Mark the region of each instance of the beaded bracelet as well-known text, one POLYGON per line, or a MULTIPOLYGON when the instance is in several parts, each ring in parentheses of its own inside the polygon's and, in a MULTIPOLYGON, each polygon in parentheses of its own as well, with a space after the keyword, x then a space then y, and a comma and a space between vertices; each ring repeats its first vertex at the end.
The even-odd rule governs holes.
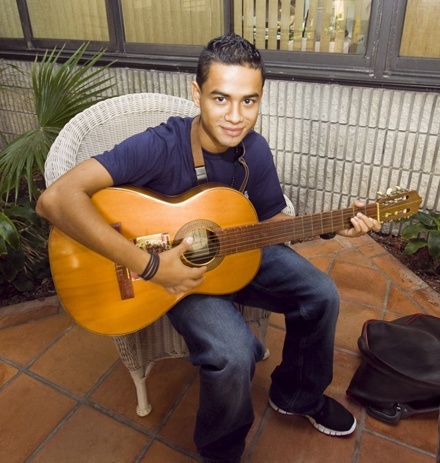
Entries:
POLYGON ((159 255, 155 253, 151 253, 150 255, 150 259, 140 277, 145 280, 150 280, 154 277, 158 270, 160 261, 159 256, 159 255))

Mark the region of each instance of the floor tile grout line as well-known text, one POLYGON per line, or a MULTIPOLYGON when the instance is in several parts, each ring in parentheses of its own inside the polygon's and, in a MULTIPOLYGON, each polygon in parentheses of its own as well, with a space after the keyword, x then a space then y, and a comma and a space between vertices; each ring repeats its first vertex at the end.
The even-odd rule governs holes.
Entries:
POLYGON ((424 450, 406 443, 395 438, 392 438, 378 432, 370 429, 366 427, 364 430, 364 432, 375 436, 402 447, 404 447, 411 450, 424 455, 431 457, 436 457, 435 453, 432 453, 426 450, 424 450))
POLYGON ((30 369, 35 362, 64 336, 68 332, 76 325, 71 325, 58 336, 44 349, 30 361, 23 365, 19 364, 14 361, 7 358, 0 357, 4 362, 17 369, 17 373, 6 383, 0 388, 0 392, 13 382, 20 374, 24 374, 67 397, 74 401, 75 405, 71 411, 61 420, 44 440, 32 453, 26 461, 31 461, 41 450, 67 421, 76 413, 80 406, 85 405, 90 407, 100 412, 123 425, 128 427, 150 438, 150 444, 148 444, 141 450, 144 455, 152 444, 156 439, 179 453, 183 453, 194 459, 194 454, 183 449, 160 435, 161 430, 162 430, 188 390, 195 380, 198 373, 197 368, 193 373, 192 377, 181 390, 173 405, 161 421, 156 431, 152 431, 114 411, 90 399, 90 397, 93 393, 105 380, 117 366, 121 361, 119 358, 106 370, 84 396, 80 396, 71 391, 32 371, 30 369))
MULTIPOLYGON (((24 463, 32 461, 59 431, 72 417, 78 410, 82 406, 87 406, 103 414, 111 419, 140 433, 149 438, 149 442, 144 447, 146 452, 151 445, 158 437, 157 433, 150 430, 106 407, 91 400, 87 396, 81 397, 63 388, 41 376, 28 371, 21 372, 27 375, 56 391, 68 397, 75 402, 74 406, 57 424, 38 446, 26 459, 24 463)), ((117 360, 114 364, 118 364, 117 360)))
POLYGON ((198 369, 196 368, 192 375, 191 379, 184 386, 180 388, 180 394, 176 398, 173 405, 163 418, 155 431, 150 431, 149 433, 151 437, 151 442, 144 447, 138 456, 135 463, 139 462, 142 457, 146 454, 155 441, 158 441, 179 453, 183 453, 193 459, 196 455, 184 449, 177 444, 165 438, 160 434, 163 429, 167 423, 185 395, 192 385, 196 379, 198 375, 198 369))
MULTIPOLYGON (((410 290, 405 289, 402 285, 397 282, 393 277, 375 263, 373 258, 370 258, 373 268, 383 275, 386 279, 389 284, 389 290, 390 292, 393 285, 400 289, 405 296, 416 306, 419 308, 418 312, 425 313, 430 313, 427 309, 420 305, 418 301, 413 298, 413 293, 418 290, 424 288, 421 288, 410 290)), ((414 272, 411 272, 415 277, 423 282, 414 272)), ((429 285, 426 285, 427 288, 430 288, 429 285)), ((388 312, 390 310, 384 309, 388 312)), ((405 268, 402 263, 403 268, 407 269, 405 268)))
POLYGON ((181 402, 183 398, 190 388, 194 383, 198 377, 199 373, 199 368, 196 367, 192 375, 190 380, 180 389, 180 394, 176 398, 172 406, 162 419, 161 424, 158 428, 158 435, 168 422, 172 415, 175 411, 181 402))
POLYGON ((100 412, 119 423, 132 429, 140 433, 149 439, 140 451, 134 462, 140 462, 156 440, 170 448, 176 452, 193 458, 198 456, 163 437, 160 435, 160 431, 151 431, 140 425, 106 407, 85 399, 83 400, 77 400, 76 404, 57 424, 38 446, 32 452, 26 459, 24 463, 30 463, 44 448, 61 429, 75 414, 81 406, 85 405, 100 412))
POLYGON ((67 327, 60 333, 45 347, 40 351, 30 360, 25 364, 21 366, 26 369, 29 370, 38 359, 39 359, 46 353, 57 343, 70 331, 74 328, 75 324, 72 324, 67 327))
POLYGON ((359 463, 360 455, 360 451, 362 442, 363 434, 365 430, 365 419, 366 413, 364 407, 362 407, 360 417, 356 431, 356 438, 352 459, 352 463, 359 463))
MULTIPOLYGON (((389 285, 389 291, 391 290, 391 286, 394 285, 400 288, 400 290, 419 308, 418 312, 427 313, 429 312, 417 302, 412 296, 412 295, 415 290, 407 290, 400 285, 395 281, 391 275, 376 264, 374 260, 377 257, 385 256, 390 255, 393 257, 389 252, 381 252, 375 255, 367 256, 364 254, 369 260, 372 265, 371 269, 372 268, 382 274, 386 280, 389 285)), ((335 257, 341 250, 334 251, 335 257)), ((421 279, 413 272, 411 272, 416 278, 421 279)), ((360 245, 357 249, 359 250, 364 245, 360 245)), ((385 308, 385 312, 391 312, 385 308)), ((406 269, 406 268, 402 263, 402 267, 406 269)), ((387 294, 389 297, 389 292, 387 294)))
POLYGON ((385 293, 383 303, 381 310, 381 318, 383 321, 385 316, 388 311, 387 309, 390 301, 390 295, 393 283, 388 277, 387 281, 385 293))
MULTIPOLYGON (((39 382, 53 390, 76 402, 74 409, 82 405, 86 405, 99 411, 116 420, 145 434, 147 430, 136 423, 106 407, 90 399, 89 396, 93 391, 87 392, 83 397, 69 390, 38 374, 24 368, 20 373, 24 374, 39 382)), ((114 365, 110 368, 110 369, 114 369, 114 365)))
POLYGON ((189 457, 199 462, 197 454, 184 448, 158 434, 154 439, 151 440, 145 451, 142 455, 139 455, 134 463, 139 463, 140 459, 142 459, 154 443, 157 441, 171 449, 175 452, 189 457))
MULTIPOLYGON (((255 451, 261 436, 269 418, 271 410, 270 406, 266 405, 262 418, 253 438, 247 447, 244 459, 243 458, 243 463, 251 462, 252 457, 255 451)), ((268 390, 262 387, 261 386, 261 389, 268 390)))
POLYGON ((33 451, 30 455, 26 457, 24 463, 28 463, 32 461, 45 447, 59 431, 70 419, 76 412, 80 407, 81 405, 78 401, 75 406, 61 419, 51 431, 33 451))
MULTIPOLYGON (((341 352, 354 357, 360 358, 360 353, 358 350, 356 351, 343 347, 335 345, 335 351, 341 352)), ((360 336, 360 333, 359 334, 360 336)))
POLYGON ((143 426, 129 419, 109 408, 94 401, 89 398, 89 392, 83 396, 80 396, 71 391, 70 391, 40 375, 30 371, 24 371, 23 373, 38 381, 48 387, 67 397, 76 402, 75 408, 84 405, 88 406, 123 424, 143 434, 154 437, 155 433, 149 430, 143 426))
POLYGON ((24 373, 27 371, 25 367, 24 366, 19 364, 4 357, 0 356, 0 361, 1 361, 10 366, 16 369, 17 371, 10 379, 1 386, 0 387, 0 394, 7 387, 16 379, 19 374, 24 373))
POLYGON ((89 398, 102 384, 118 366, 118 365, 122 363, 121 359, 118 357, 110 367, 103 373, 102 374, 95 383, 88 391, 85 395, 84 398, 89 398))

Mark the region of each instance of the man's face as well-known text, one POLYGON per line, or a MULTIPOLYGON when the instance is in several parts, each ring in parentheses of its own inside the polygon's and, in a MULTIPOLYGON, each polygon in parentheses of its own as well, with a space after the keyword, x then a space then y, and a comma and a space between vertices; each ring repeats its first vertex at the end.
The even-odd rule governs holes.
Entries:
POLYGON ((192 85, 192 93, 194 101, 201 111, 201 121, 199 129, 200 142, 203 148, 212 153, 220 153, 231 147, 237 146, 252 129, 256 122, 263 91, 263 83, 261 71, 242 66, 213 63, 210 69, 207 80, 200 89, 195 81, 192 85))

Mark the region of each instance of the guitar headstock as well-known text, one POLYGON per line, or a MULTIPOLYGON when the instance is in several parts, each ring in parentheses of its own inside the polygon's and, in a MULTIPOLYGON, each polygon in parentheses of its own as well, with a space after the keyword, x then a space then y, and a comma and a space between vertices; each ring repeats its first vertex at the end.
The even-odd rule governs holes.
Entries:
POLYGON ((397 188, 395 190, 389 189, 385 195, 378 193, 381 197, 377 201, 377 217, 380 222, 387 222, 409 217, 417 213, 419 209, 422 199, 415 190, 408 191, 397 188))

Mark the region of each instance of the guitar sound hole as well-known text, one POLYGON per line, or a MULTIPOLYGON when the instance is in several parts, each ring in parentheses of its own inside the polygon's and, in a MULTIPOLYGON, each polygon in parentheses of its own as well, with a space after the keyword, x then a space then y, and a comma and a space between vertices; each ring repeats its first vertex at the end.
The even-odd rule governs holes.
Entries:
POLYGON ((197 228, 188 233, 186 237, 193 236, 194 241, 190 249, 184 253, 183 257, 189 265, 197 267, 207 265, 211 263, 217 255, 219 246, 217 236, 207 228, 197 228))
POLYGON ((203 266, 207 266, 207 271, 212 270, 220 265, 224 258, 223 254, 219 256, 220 246, 220 242, 215 230, 221 230, 217 223, 204 219, 199 219, 187 223, 181 228, 176 233, 173 240, 173 246, 177 245, 184 239, 190 236, 194 238, 194 242, 190 249, 181 256, 181 258, 184 264, 192 267, 203 266))

